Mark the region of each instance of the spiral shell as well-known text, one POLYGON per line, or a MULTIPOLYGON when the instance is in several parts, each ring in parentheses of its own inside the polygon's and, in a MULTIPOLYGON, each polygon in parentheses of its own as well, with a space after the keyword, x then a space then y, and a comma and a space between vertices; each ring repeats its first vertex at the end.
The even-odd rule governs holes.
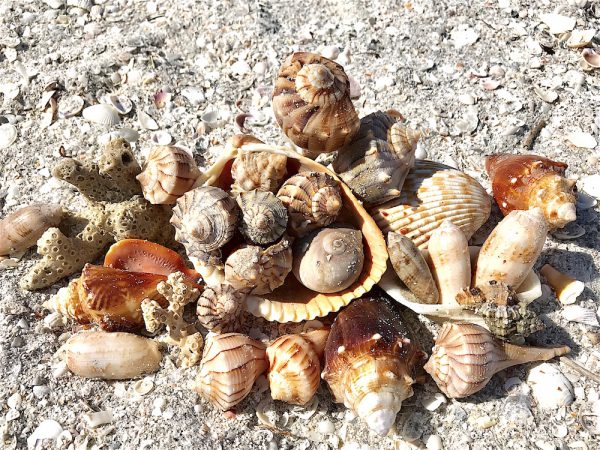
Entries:
POLYGON ((142 171, 136 178, 140 182, 144 196, 151 204, 175 204, 177 199, 193 188, 200 172, 193 158, 185 149, 175 146, 155 146, 149 154, 142 171))
POLYGON ((289 56, 280 68, 273 93, 273 110, 278 123, 288 137, 298 146, 307 150, 307 156, 311 157, 336 150, 349 142, 359 129, 360 121, 350 98, 350 82, 342 67, 329 59, 308 52, 296 52, 289 56))
POLYGON ((335 221, 343 205, 338 183, 328 174, 319 172, 304 172, 289 178, 280 189, 277 196, 288 209, 290 230, 297 236, 302 236, 315 229, 329 225, 335 221))
POLYGON ((246 293, 239 290, 228 284, 220 284, 213 286, 207 286, 198 300, 197 307, 197 313, 199 322, 207 329, 217 333, 230 332, 239 330, 242 318, 244 302, 246 297, 246 293))
POLYGON ((29 206, 21 208, 10 214, 0 221, 0 256, 22 252, 34 245, 46 230, 59 224, 63 216, 63 211, 60 205, 52 204, 34 204, 29 206))
POLYGON ((237 199, 242 215, 240 228, 243 235, 253 243, 261 245, 269 244, 280 238, 286 230, 288 219, 287 209, 280 200, 271 192, 263 192, 255 190, 249 192, 240 194, 237 199))
POLYGON ((199 395, 207 400, 216 407, 224 411, 231 409, 248 395, 255 381, 268 367, 268 361, 266 357, 265 345, 242 334, 235 333, 217 334, 207 338, 201 362, 200 371, 196 379, 195 388, 199 395))

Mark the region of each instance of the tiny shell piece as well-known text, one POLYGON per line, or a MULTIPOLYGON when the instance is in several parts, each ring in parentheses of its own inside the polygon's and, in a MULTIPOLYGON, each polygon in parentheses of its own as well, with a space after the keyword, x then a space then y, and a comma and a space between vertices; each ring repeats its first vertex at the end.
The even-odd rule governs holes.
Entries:
POLYGON ((63 359, 71 371, 77 375, 86 378, 117 379, 128 379, 137 377, 143 374, 155 372, 159 367, 162 356, 156 342, 133 334, 119 332, 113 333, 108 333, 96 331, 88 331, 78 333, 68 339, 63 349, 63 359))
POLYGON ((0 256, 7 255, 24 251, 35 244, 42 235, 48 228, 57 226, 61 221, 63 217, 63 211, 61 205, 51 204, 35 204, 21 208, 10 214, 0 221, 0 256))
POLYGON ((574 304, 578 297, 583 291, 585 287, 584 283, 573 278, 557 270, 549 264, 545 264, 540 270, 540 274, 545 278, 547 282, 555 292, 558 299, 563 305, 574 304))
POLYGON ((546 410, 555 410, 561 407, 570 405, 575 400, 574 389, 571 383, 555 364, 544 363, 532 368, 529 373, 527 380, 532 389, 532 394, 540 407, 546 410))
POLYGON ((239 194, 237 201, 242 214, 240 228, 243 235, 250 240, 251 243, 262 245, 269 244, 277 240, 282 236, 286 229, 288 220, 288 215, 287 210, 280 199, 271 192, 265 192, 254 190, 247 193, 243 192, 239 194))
POLYGON ((213 286, 207 286, 198 300, 197 309, 198 320, 205 328, 216 333, 231 332, 239 330, 241 324, 246 293, 228 284, 220 284, 213 286))
POLYGON ((102 125, 106 127, 111 127, 120 123, 120 119, 118 111, 111 105, 101 104, 97 104, 91 106, 84 109, 82 114, 84 119, 102 125))

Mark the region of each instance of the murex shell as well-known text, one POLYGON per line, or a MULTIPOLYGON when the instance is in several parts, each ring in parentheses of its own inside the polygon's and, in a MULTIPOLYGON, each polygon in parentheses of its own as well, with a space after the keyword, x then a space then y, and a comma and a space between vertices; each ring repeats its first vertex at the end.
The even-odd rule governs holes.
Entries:
POLYGON ((281 237, 286 230, 288 219, 288 215, 287 210, 283 203, 271 192, 254 191, 240 193, 237 199, 242 215, 240 228, 243 235, 253 243, 261 245, 272 243, 281 237))
POLYGON ((63 218, 63 211, 61 205, 51 204, 34 204, 19 209, 8 215, 0 221, 0 256, 22 252, 35 245, 37 241, 48 228, 57 226, 63 218))

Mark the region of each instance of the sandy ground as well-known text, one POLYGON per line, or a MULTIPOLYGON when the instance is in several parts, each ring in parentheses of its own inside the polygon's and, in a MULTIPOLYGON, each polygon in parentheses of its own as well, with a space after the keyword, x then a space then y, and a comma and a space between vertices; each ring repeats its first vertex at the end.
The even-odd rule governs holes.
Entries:
MULTIPOLYGON (((490 187, 483 169, 483 156, 496 151, 523 152, 522 141, 542 118, 546 123, 532 151, 570 164, 568 175, 579 180, 598 172, 599 148, 576 148, 565 140, 568 133, 582 131, 599 138, 600 76, 580 69, 580 52, 549 33, 539 17, 556 9, 576 21, 576 29, 600 29, 600 6, 584 0, 463 2, 459 0, 283 2, 206 1, 74 0, 66 3, 83 5, 85 9, 65 5, 65 0, 3 0, 0 4, 0 120, 16 124, 18 140, 0 152, 0 206, 3 215, 34 201, 57 201, 75 210, 83 205, 75 191, 49 176, 62 145, 70 155, 95 154, 107 130, 78 116, 46 124, 38 104, 47 85, 58 81, 57 101, 76 94, 95 104, 103 93, 118 92, 133 100, 134 110, 122 119, 122 125, 141 132, 135 148, 140 158, 152 145, 152 132, 139 127, 138 112, 147 112, 176 140, 193 149, 199 163, 206 166, 236 129, 237 105, 269 123, 252 126, 252 133, 269 142, 284 142, 270 111, 268 92, 279 64, 293 49, 332 52, 331 45, 345 51, 339 59, 361 86, 362 94, 355 104, 361 116, 378 109, 396 108, 414 125, 432 130, 422 146, 428 158, 455 165, 490 187), (201 116, 215 110, 223 124, 203 132, 201 116), (173 93, 168 106, 156 108, 152 96, 162 89, 173 93), (490 75, 500 86, 488 91, 480 80, 490 75), (189 101, 186 88, 195 88, 202 94, 189 101)), ((216 411, 188 389, 198 368, 178 369, 167 355, 159 372, 147 378, 155 388, 144 396, 135 395, 136 382, 87 381, 63 372, 52 357, 73 327, 50 329, 44 325, 42 303, 67 281, 39 293, 19 291, 17 282, 36 259, 32 251, 13 269, 0 271, 0 422, 3 448, 27 448, 27 439, 42 421, 52 418, 65 430, 57 444, 60 448, 237 449, 371 449, 421 447, 455 449, 590 449, 598 447, 598 436, 582 423, 582 412, 598 401, 599 385, 562 364, 561 369, 573 383, 576 399, 572 405, 548 411, 538 407, 524 381, 532 364, 509 369, 496 376, 482 392, 462 401, 448 400, 432 412, 423 406, 438 390, 429 379, 401 409, 393 434, 383 439, 373 434, 341 406, 333 404, 325 386, 321 386, 317 399, 308 409, 271 402, 263 379, 232 417, 216 411), (85 416, 98 411, 112 411, 112 421, 95 427, 85 416), (261 411, 280 431, 266 429, 255 413, 261 411)), ((578 304, 596 310, 600 293, 598 207, 578 211, 577 223, 586 233, 572 241, 549 238, 537 267, 547 262, 587 283, 578 304)), ((548 329, 532 337, 531 343, 572 345, 574 359, 591 371, 599 372, 598 328, 567 322, 548 287, 535 305, 548 329)), ((274 337, 282 329, 248 318, 247 328, 274 337)), ((500 216, 496 209, 487 226, 473 238, 479 244, 500 216)), ((53 448, 53 441, 43 441, 44 448, 53 448)))

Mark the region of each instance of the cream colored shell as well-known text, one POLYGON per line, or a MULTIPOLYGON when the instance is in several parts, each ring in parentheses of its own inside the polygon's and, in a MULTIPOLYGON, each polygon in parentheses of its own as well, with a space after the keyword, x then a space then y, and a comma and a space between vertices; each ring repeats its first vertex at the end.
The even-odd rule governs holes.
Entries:
POLYGON ((206 328, 217 333, 238 331, 241 325, 244 303, 247 294, 239 290, 228 284, 218 284, 213 286, 206 286, 198 300, 197 306, 197 310, 198 321, 206 328))
POLYGON ((34 245, 46 230, 59 224, 63 216, 63 211, 60 205, 52 204, 35 204, 18 209, 0 221, 0 256, 22 252, 34 245))

